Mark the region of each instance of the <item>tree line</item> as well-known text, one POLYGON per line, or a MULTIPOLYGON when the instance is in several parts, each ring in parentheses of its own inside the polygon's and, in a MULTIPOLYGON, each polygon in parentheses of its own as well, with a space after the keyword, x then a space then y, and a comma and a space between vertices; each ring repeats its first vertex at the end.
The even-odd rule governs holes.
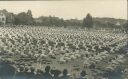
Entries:
POLYGON ((128 23, 127 21, 122 19, 106 18, 97 18, 91 17, 93 16, 89 13, 88 12, 87 16, 83 17, 83 20, 73 19, 65 20, 62 18, 61 18, 54 16, 41 16, 37 18, 33 18, 32 12, 33 11, 29 10, 26 12, 22 12, 16 15, 14 15, 15 19, 14 23, 12 24, 19 25, 30 25, 41 26, 45 26, 54 27, 52 26, 61 27, 74 27, 72 28, 78 27, 76 28, 80 27, 85 28, 83 27, 90 28, 123 28, 121 27, 125 28, 128 28, 127 23, 128 23), (118 24, 119 23, 121 24, 118 24))

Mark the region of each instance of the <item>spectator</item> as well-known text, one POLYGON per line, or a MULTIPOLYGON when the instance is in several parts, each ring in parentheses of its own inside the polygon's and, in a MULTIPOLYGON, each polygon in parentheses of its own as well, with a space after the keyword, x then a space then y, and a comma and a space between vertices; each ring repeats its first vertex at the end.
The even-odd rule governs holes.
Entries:
POLYGON ((95 69, 95 64, 92 63, 89 67, 91 69, 95 69))
POLYGON ((24 67, 21 66, 19 69, 19 72, 17 72, 14 79, 26 79, 24 72, 24 67))
POLYGON ((43 78, 41 79, 52 79, 52 75, 50 73, 50 68, 51 70, 50 66, 46 66, 45 69, 45 73, 43 74, 43 78))
POLYGON ((85 71, 83 71, 80 73, 80 77, 77 79, 87 79, 86 76, 87 75, 85 71))
POLYGON ((28 71, 29 69, 26 67, 24 70, 24 75, 26 78, 27 79, 29 74, 28 71))
POLYGON ((43 75, 43 71, 39 69, 37 69, 36 77, 37 79, 41 79, 41 78, 43 75))
POLYGON ((30 73, 28 75, 28 79, 35 79, 36 77, 34 72, 35 70, 32 66, 30 69, 30 73))
POLYGON ((60 79, 59 74, 60 76, 61 72, 60 70, 52 70, 51 72, 54 76, 53 75, 53 79, 60 79))
POLYGON ((63 71, 63 75, 59 78, 62 79, 71 79, 69 75, 68 77, 68 73, 67 69, 64 69, 63 71))
POLYGON ((15 73, 15 71, 16 71, 14 67, 10 65, 8 61, 1 61, 0 64, 0 79, 12 79, 14 77, 15 73))

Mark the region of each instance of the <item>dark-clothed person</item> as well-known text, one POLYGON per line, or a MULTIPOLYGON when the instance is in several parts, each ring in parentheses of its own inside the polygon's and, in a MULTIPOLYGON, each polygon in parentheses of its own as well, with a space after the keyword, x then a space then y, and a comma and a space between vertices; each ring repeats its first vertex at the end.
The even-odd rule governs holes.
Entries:
POLYGON ((35 72, 34 74, 35 69, 32 67, 31 66, 30 71, 28 74, 28 79, 36 79, 35 72))
POLYGON ((7 62, 1 61, 0 64, 0 79, 13 79, 14 75, 15 75, 15 71, 16 71, 14 67, 9 64, 9 62, 7 62))
POLYGON ((36 75, 36 79, 42 79, 43 73, 43 71, 39 69, 38 68, 36 75))
POLYGON ((50 73, 50 68, 51 70, 50 66, 46 66, 45 69, 45 71, 43 75, 42 79, 52 79, 52 75, 50 73))
POLYGON ((61 72, 60 70, 52 70, 51 72, 54 76, 53 75, 53 79, 60 79, 59 74, 60 76, 61 72))
POLYGON ((64 69, 63 71, 63 75, 59 78, 62 79, 71 79, 69 75, 68 77, 68 73, 67 69, 64 69))
POLYGON ((86 76, 86 74, 87 76, 86 71, 82 71, 80 74, 80 77, 77 79, 87 79, 86 76))
POLYGON ((25 75, 24 71, 24 67, 20 67, 19 70, 19 72, 17 72, 14 78, 15 79, 27 79, 27 77, 25 75))

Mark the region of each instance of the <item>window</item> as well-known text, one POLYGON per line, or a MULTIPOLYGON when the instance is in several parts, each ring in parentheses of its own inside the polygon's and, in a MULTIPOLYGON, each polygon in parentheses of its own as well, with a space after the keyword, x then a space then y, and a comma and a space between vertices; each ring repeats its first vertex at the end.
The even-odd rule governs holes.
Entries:
POLYGON ((5 18, 2 18, 2 21, 5 21, 5 18))
POLYGON ((4 16, 1 12, 0 15, 0 16, 4 16))

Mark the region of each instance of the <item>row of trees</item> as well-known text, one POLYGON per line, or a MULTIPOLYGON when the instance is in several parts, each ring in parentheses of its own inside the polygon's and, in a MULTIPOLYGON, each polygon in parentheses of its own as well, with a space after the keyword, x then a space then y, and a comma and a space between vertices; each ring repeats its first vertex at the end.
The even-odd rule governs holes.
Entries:
POLYGON ((89 27, 93 27, 93 20, 91 15, 89 14, 88 13, 85 19, 84 17, 83 23, 81 20, 75 19, 65 20, 62 18, 57 17, 53 16, 47 16, 49 17, 43 16, 42 16, 38 18, 33 18, 31 10, 28 10, 25 14, 25 12, 18 13, 20 14, 15 15, 15 20, 14 24, 19 25, 34 25, 49 26, 56 26, 60 27, 64 26, 62 27, 73 26, 78 26, 89 27))
POLYGON ((30 25, 35 24, 34 18, 33 18, 31 10, 28 10, 27 13, 23 12, 19 13, 20 14, 15 15, 15 20, 14 24, 19 25, 30 25))
POLYGON ((40 25, 49 26, 56 26, 60 27, 65 26, 63 27, 70 26, 81 26, 82 25, 80 20, 75 19, 65 20, 62 18, 57 17, 53 16, 47 16, 49 17, 43 16, 40 17, 36 19, 35 18, 36 24, 36 25, 40 25))
POLYGON ((117 27, 121 28, 119 27, 123 28, 121 27, 124 26, 124 28, 128 28, 127 25, 127 23, 122 24, 120 25, 116 25, 116 22, 121 21, 119 22, 124 22, 121 20, 117 20, 113 18, 94 18, 91 16, 92 15, 88 13, 86 17, 82 20, 75 19, 65 20, 62 18, 57 17, 53 16, 42 16, 38 18, 33 18, 32 13, 32 12, 33 11, 29 10, 26 12, 22 12, 16 15, 15 14, 15 19, 14 24, 17 25, 30 25, 45 26, 50 26, 54 27, 52 26, 63 27, 73 27, 73 28, 77 27, 77 28, 81 27, 85 28, 83 27, 91 28, 95 27, 96 28, 102 27, 103 28, 107 28, 105 27, 110 28, 119 28, 117 27))

